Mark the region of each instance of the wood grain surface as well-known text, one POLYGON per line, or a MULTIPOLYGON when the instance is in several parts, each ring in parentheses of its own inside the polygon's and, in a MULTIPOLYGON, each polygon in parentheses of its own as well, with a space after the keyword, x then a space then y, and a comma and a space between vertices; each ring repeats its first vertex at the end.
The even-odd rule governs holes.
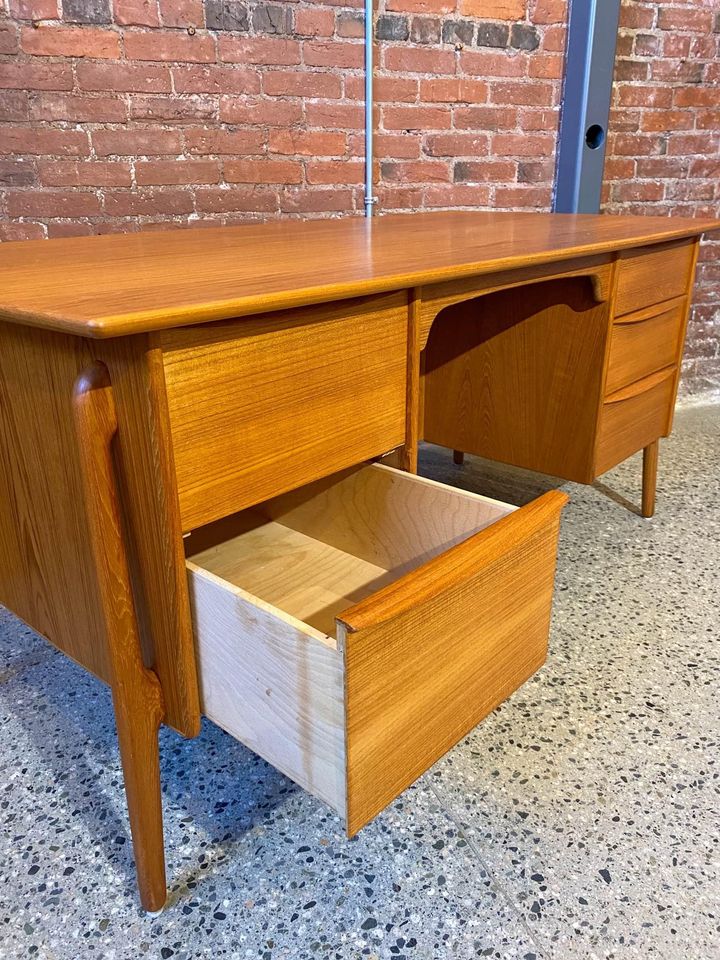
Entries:
POLYGON ((467 212, 427 213, 305 222, 293 221, 208 229, 8 243, 0 245, 0 318, 96 337, 110 337, 358 296, 603 253, 685 237, 720 228, 719 220, 532 213, 467 212))

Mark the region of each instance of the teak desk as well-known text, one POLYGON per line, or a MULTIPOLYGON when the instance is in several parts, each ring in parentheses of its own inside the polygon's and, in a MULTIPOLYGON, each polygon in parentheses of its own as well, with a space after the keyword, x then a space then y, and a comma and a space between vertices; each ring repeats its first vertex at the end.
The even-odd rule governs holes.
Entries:
POLYGON ((5 244, 0 250, 0 601, 112 688, 142 903, 156 911, 166 897, 157 732, 162 721, 188 737, 198 734, 201 711, 338 811, 351 834, 364 825, 536 670, 545 659, 562 493, 554 491, 519 509, 415 476, 419 439, 585 482, 644 448, 643 513, 652 514, 658 438, 669 433, 700 232, 720 226, 716 221, 532 214, 437 213, 308 223, 280 222, 243 227, 5 244), (393 451, 394 466, 372 462, 393 451))

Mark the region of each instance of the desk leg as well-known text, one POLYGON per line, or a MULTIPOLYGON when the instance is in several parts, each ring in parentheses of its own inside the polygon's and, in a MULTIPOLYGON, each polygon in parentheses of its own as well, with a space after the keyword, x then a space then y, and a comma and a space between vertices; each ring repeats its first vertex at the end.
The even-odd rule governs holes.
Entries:
POLYGON ((453 463, 460 466, 464 464, 464 452, 456 449, 457 450, 453 450, 453 463))
POLYGON ((105 624, 111 670, 111 685, 141 901, 146 910, 157 911, 165 904, 166 892, 158 740, 158 729, 164 715, 163 697, 157 675, 144 666, 122 531, 118 492, 116 486, 111 444, 117 431, 116 413, 107 369, 99 362, 83 372, 76 381, 73 406, 92 550, 98 579, 98 586, 105 624))
POLYGON ((643 453, 642 498, 641 512, 643 517, 650 518, 654 515, 655 507, 659 444, 657 440, 644 448, 643 453))

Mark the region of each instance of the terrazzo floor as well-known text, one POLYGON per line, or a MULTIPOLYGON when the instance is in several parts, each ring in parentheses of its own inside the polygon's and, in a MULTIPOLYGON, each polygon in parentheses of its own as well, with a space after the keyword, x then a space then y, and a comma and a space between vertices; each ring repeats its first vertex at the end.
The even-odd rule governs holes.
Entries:
MULTIPOLYGON (((647 522, 637 515, 640 463, 636 456, 591 487, 563 484, 572 497, 563 522, 550 655, 545 667, 360 835, 347 842, 337 817, 209 722, 197 740, 187 742, 165 730, 161 743, 170 903, 159 917, 146 916, 138 907, 109 693, 0 607, 0 957, 76 958, 387 958, 391 960, 492 957, 522 960, 608 958, 720 959, 720 781, 718 777, 720 580, 720 407, 680 410, 674 435, 662 445, 657 518, 647 522)), ((424 450, 424 474, 521 504, 556 484, 553 480, 468 459, 464 468, 453 467, 448 451, 424 450)))

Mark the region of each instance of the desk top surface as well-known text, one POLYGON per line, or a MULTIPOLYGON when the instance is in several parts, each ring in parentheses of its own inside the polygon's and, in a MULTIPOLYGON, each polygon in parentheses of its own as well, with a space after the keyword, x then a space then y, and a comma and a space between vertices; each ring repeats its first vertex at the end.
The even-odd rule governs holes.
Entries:
POLYGON ((0 244, 0 318, 89 337, 105 338, 395 290, 431 283, 602 253, 692 236, 720 227, 718 220, 533 213, 461 212, 457 211, 309 221, 276 221, 240 226, 0 244))

